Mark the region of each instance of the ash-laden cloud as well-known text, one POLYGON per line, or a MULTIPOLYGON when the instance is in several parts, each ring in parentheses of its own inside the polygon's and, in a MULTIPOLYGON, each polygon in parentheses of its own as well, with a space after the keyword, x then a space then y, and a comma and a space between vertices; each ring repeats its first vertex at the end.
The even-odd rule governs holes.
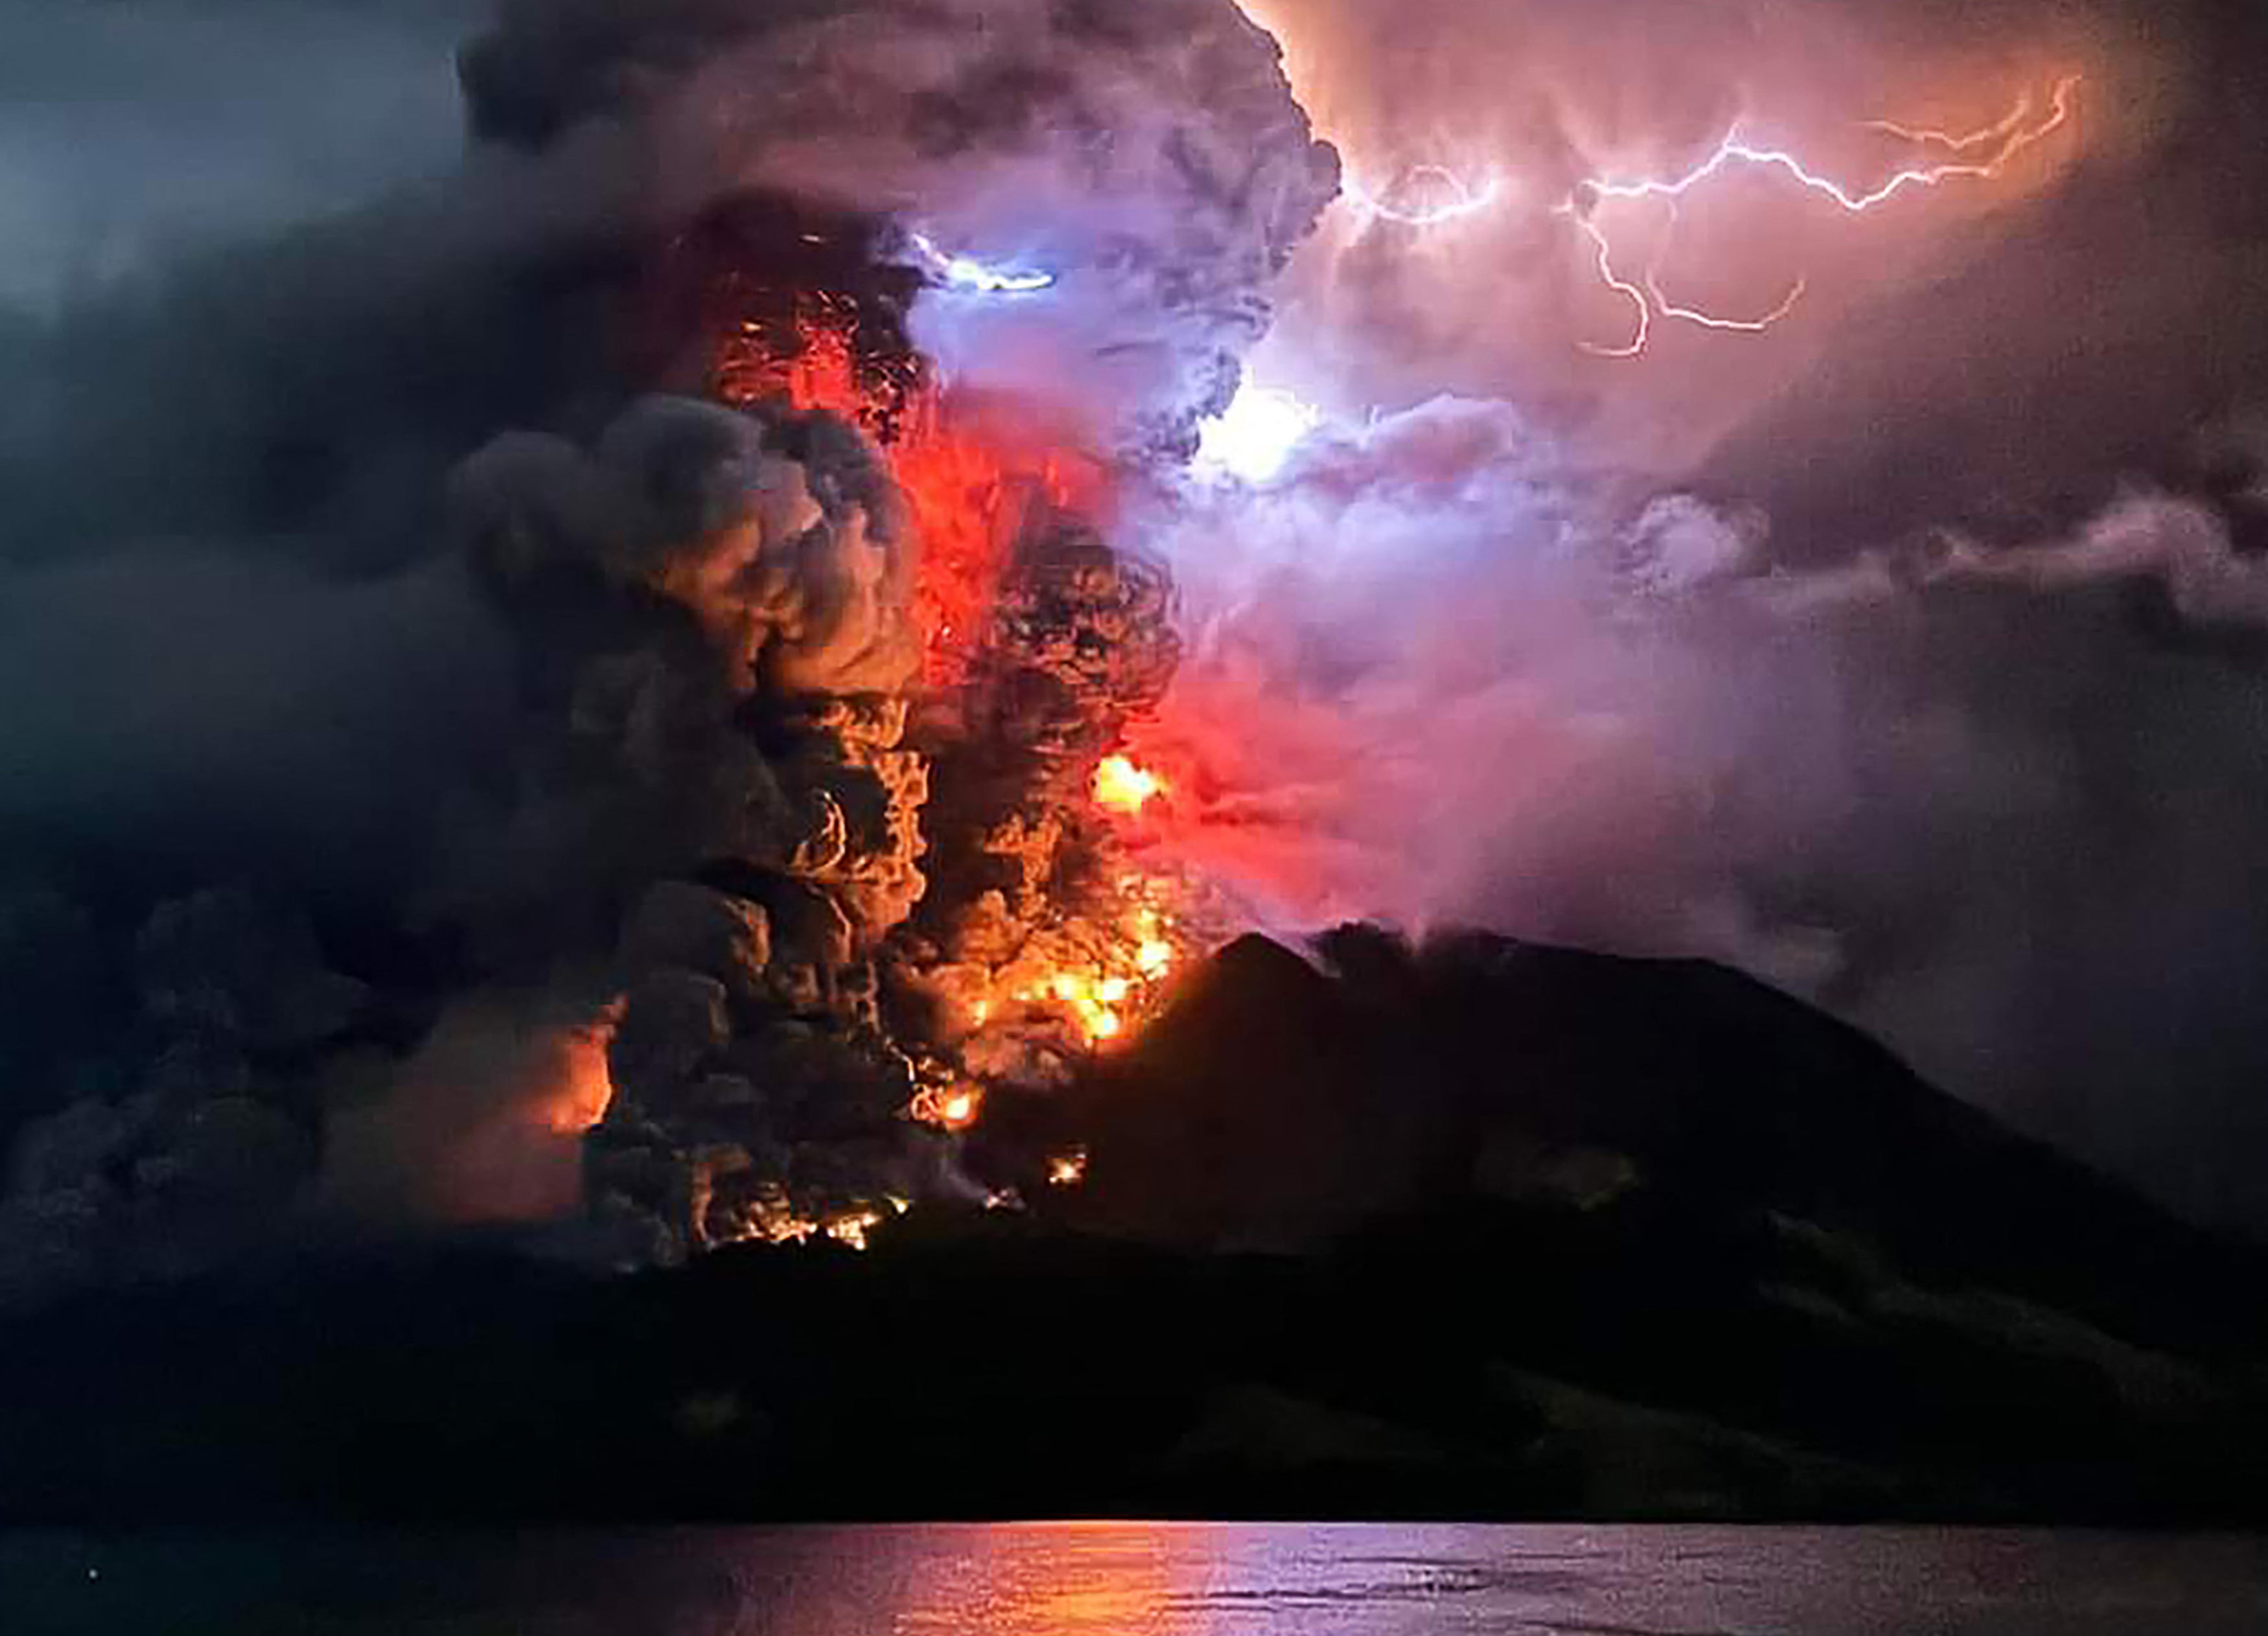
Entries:
POLYGON ((1221 0, 952 0, 915 6, 885 0, 768 6, 747 0, 571 0, 570 4, 511 3, 465 59, 474 130, 497 144, 541 150, 622 124, 637 166, 674 188, 764 188, 897 222, 937 245, 1054 280, 1026 303, 943 299, 929 304, 916 335, 963 387, 1043 396, 1057 412, 1073 409, 1097 442, 1141 451, 1186 449, 1197 418, 1226 405, 1240 356, 1266 330, 1265 290, 1331 195, 1337 162, 1288 97, 1270 43, 1221 0))
POLYGON ((1184 768, 1179 837, 1291 925, 1350 911, 1487 925, 1616 948, 1701 951, 1734 961, 1871 1025, 1937 1079, 2199 1211, 2258 1225, 2246 1182, 2263 1147, 2257 1016, 2268 935, 2250 882, 2268 784, 2257 743, 2260 645, 2263 163, 2234 135, 2262 95, 2257 17, 2225 8, 1395 8, 1260 0, 1247 8, 1285 34, 1292 77, 1366 189, 1430 164, 1504 179, 1495 205, 1444 227, 1410 228, 1344 206, 1291 272, 1259 372, 1337 411, 1272 484, 1201 494, 1158 528, 1190 609, 1191 651, 1151 748, 1184 768), (1735 312, 1808 276, 1804 302, 1757 336, 1661 323, 1642 358, 1603 359, 1580 344, 1626 322, 1557 205, 1584 175, 1675 174, 1707 153, 1732 122, 1859 179, 1885 162, 1860 120, 1978 125, 2063 72, 2084 73, 2070 130, 1983 185, 1938 189, 1859 219, 1761 178, 1734 181, 1682 206, 1673 269, 1680 294, 1735 312))
POLYGON ((1136 748, 1174 785, 1161 843, 1285 930, 1367 915, 1415 925, 1471 923, 1590 947, 1722 958, 1868 1024, 1940 1080, 2199 1207, 2242 1217, 2242 1162, 2200 1163, 2199 1128, 2241 1152, 2261 1131, 2247 1090, 2263 1064, 2250 1034, 2268 928, 2246 883, 2268 770, 2256 749, 2266 568, 2235 542, 2258 510, 2135 487, 2067 536, 2008 546, 1943 535, 1814 567, 1778 561, 1767 515, 1669 493, 1633 507, 1588 477, 1507 405, 1446 399, 1350 433, 1317 433, 1270 484, 1195 489, 1151 534, 1175 567, 1189 640, 1174 689, 1136 748))
POLYGON ((320 218, 168 260, 150 247, 0 327, 15 393, 0 412, 0 615, 15 701, 0 732, 0 958, 21 992, 57 1001, 10 1020, 0 1286, 12 1293, 191 1268, 254 1244, 389 1225, 549 1219, 584 1197, 612 1256, 666 1257, 716 1237, 797 1229, 834 1206, 954 1185, 943 1142, 907 1124, 908 1061, 882 1029, 877 952, 924 895, 929 755, 908 742, 920 534, 883 455, 846 422, 767 401, 737 411, 695 400, 717 366, 716 284, 871 298, 882 332, 913 312, 961 387, 997 397, 1075 377, 1089 388, 1051 408, 1105 447, 1182 447, 1266 321, 1265 284, 1330 196, 1335 165, 1289 97, 1271 44, 1226 4, 618 4, 508 6, 462 60, 471 140, 460 165, 365 203, 309 211, 283 198, 243 219, 320 218), (932 288, 915 234, 961 253, 1042 264, 1054 284, 1000 321, 932 288))
POLYGON ((584 1205, 582 1138, 607 1115, 614 1094, 608 1059, 614 1019, 604 1010, 582 1019, 520 1015, 507 1003, 473 999, 444 1014, 382 1097, 338 1114, 328 1129, 323 1195, 328 1207, 377 1218, 460 1224, 538 1221, 573 1217, 584 1205))
POLYGON ((1725 4, 1486 7, 1436 0, 1385 11, 1349 0, 1248 0, 1285 38, 1293 81, 1364 189, 1408 205, 1428 203, 1426 165, 1500 187, 1491 208, 1444 230, 1413 230, 1345 210, 1282 287, 1285 318, 1261 357, 1272 380, 1345 410, 1406 407, 1443 392, 1506 399, 1568 443, 1572 459, 1657 484, 1692 480, 1772 509, 1783 549, 1833 551, 1946 521, 2065 524, 2102 502, 2124 472, 2176 458, 2199 422, 2233 413, 2268 365, 2257 344, 2262 224, 2257 156, 2236 135, 2257 118, 2264 87, 2258 14, 2226 5, 1852 5, 1725 4), (1599 358, 1582 348, 1626 340, 1632 313, 1598 277, 1594 247, 1559 210, 1587 179, 1675 176, 1705 157, 1730 128, 1860 187, 1941 150, 1917 149, 1868 122, 1962 131, 1984 128, 2075 73, 2071 121, 1991 181, 1911 190, 1858 218, 1770 169, 1734 166, 1681 203, 1674 226, 1659 202, 1596 206, 1632 278, 1674 230, 1660 275, 1671 296, 1729 316, 1764 313, 1800 277, 1802 300, 1768 335, 1739 337, 1665 321, 1640 364, 1599 358))
MULTIPOLYGON (((370 587, 296 582, 235 612, 291 617, 294 641, 252 648, 222 619, 137 653, 111 644, 119 671, 77 692, 84 741, 48 727, 20 748, 70 777, 11 785, 6 816, 24 859, 51 860, 10 903, 21 964, 36 967, 48 938, 84 947, 83 982, 46 1036, 12 1039, 30 1081, 65 1104, 21 1129, 1 1213, 14 1288, 191 1265, 269 1230, 279 1208, 359 1223, 554 1220, 582 1202, 582 1133, 616 1108, 650 1131, 648 1169, 668 1167, 671 1094, 737 1064, 759 1083, 777 1075, 783 1038, 845 1091, 831 1118, 887 1133, 903 1079, 874 1028, 870 951, 919 896, 921 763, 897 751, 916 649, 897 588, 914 546, 901 499, 871 446, 834 419, 645 398, 627 408, 589 450, 537 434, 505 433, 460 467, 443 560, 370 587), (460 599, 495 717, 466 759, 422 743, 475 696, 388 689, 401 640, 442 634, 460 599), (215 742, 233 729, 283 756, 259 778, 215 742), (405 717, 384 732, 346 708, 366 687, 405 717), (380 805, 388 824, 340 821, 356 797, 380 805), (76 802, 113 810, 106 828, 82 826, 76 802), (206 798, 169 812, 168 792, 206 798)), ((127 630, 201 610, 179 593, 200 586, 128 556, 129 578, 52 594, 49 617, 121 618, 127 630), (177 593, 159 614, 134 606, 141 590, 177 593)), ((740 1107, 741 1134, 785 1130, 751 1096, 740 1107)), ((13 586, 44 592, 61 570, 21 570, 13 586)))

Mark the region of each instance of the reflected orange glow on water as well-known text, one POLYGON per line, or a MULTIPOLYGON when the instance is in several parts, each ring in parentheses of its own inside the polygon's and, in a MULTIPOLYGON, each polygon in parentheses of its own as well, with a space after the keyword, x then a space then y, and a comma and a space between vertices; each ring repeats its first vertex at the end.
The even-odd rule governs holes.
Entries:
POLYGON ((2268 1542, 2257 1537, 1939 1529, 1690 1527, 1091 1523, 1064 1525, 824 1527, 468 1534, 382 1530, 0 1534, 0 1630, 308 1631, 357 1636, 1500 1636, 1554 1631, 1742 1632, 1758 1636, 2257 1636, 2268 1595, 2268 1542))
POLYGON ((892 1623, 893 1636, 1182 1636, 1197 1630, 1189 1610, 1191 1594, 1202 1588, 1191 1581, 1187 1552, 1172 1550, 1174 1530, 1164 1525, 1132 1523, 1063 1524, 1035 1530, 976 1529, 968 1533, 949 1575, 940 1575, 925 1588, 923 1606, 902 1612, 892 1623), (1047 1544, 1044 1551, 1033 1550, 1035 1537, 1047 1544))

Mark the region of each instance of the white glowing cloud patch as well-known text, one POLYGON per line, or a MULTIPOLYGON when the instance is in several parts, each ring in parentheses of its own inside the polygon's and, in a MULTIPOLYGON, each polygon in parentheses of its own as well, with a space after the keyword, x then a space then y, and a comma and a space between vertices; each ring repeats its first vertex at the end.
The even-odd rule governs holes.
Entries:
POLYGON ((947 287, 980 294, 1027 294, 1047 290, 1057 283, 1055 274, 1042 270, 998 267, 963 254, 946 254, 924 234, 909 234, 910 243, 930 270, 947 287))
POLYGON ((1259 387, 1247 379, 1224 414, 1204 421, 1200 426, 1199 464, 1252 483, 1265 483, 1279 473, 1298 445, 1321 423, 1320 411, 1286 391, 1259 387))

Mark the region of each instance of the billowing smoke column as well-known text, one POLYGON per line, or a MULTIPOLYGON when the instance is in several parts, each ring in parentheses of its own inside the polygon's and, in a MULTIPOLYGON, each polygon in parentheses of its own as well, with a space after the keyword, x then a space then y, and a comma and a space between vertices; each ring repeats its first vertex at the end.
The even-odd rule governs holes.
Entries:
POLYGON ((467 53, 465 75, 475 131, 494 142, 549 150, 586 142, 617 146, 674 191, 784 194, 814 209, 896 224, 900 255, 938 285, 915 328, 924 348, 963 388, 1021 390, 1081 419, 1104 446, 1142 453, 1188 452, 1199 419, 1224 407, 1237 383, 1237 357, 1266 331, 1265 291, 1336 188, 1336 163, 1289 96, 1274 43, 1223 0, 954 0, 918 6, 874 0, 763 6, 747 0, 521 2, 467 53))
POLYGON ((373 399, 414 415, 427 371, 459 419, 445 314, 494 303, 549 339, 490 424, 468 424, 433 542, 389 543, 406 606, 481 652, 482 693, 456 697, 484 748, 387 838, 403 878, 380 910, 253 870, 145 904, 128 895, 92 917, 47 888, 11 905, 15 925, 69 930, 107 984, 124 936, 134 968, 111 988, 122 1047, 44 1046, 40 1070, 92 1087, 19 1135, 0 1220, 0 1270, 14 1290, 191 1265, 259 1239, 284 1208, 332 1233, 549 1220, 631 1262, 748 1238, 859 1241, 885 1214, 939 1190, 983 1198, 954 1154, 988 1088, 1048 1086, 1131 1017, 1131 1000, 1179 952, 1167 888, 1131 867, 1089 787, 1130 720, 1160 698, 1178 654, 1167 578, 1105 541, 1112 490, 1186 458, 1268 321, 1263 289, 1333 195, 1336 166, 1289 97, 1272 43, 1222 0, 946 4, 574 0, 512 4, 462 60, 475 151, 445 217, 457 234, 387 321, 412 336, 433 311, 432 352, 373 399), (514 255, 510 209, 479 221, 483 199, 552 214, 514 255))

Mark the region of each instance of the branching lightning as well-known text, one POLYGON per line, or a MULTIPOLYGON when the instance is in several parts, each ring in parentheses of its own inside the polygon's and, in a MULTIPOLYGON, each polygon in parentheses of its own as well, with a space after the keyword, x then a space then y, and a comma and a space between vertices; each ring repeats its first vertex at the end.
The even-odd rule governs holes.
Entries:
POLYGON ((1673 180, 1647 179, 1623 181, 1593 178, 1578 184, 1576 192, 1596 200, 1678 197, 1734 163, 1778 168, 1808 189, 1829 197, 1847 212, 1859 214, 1885 203, 1909 188, 1935 186, 1950 180, 1994 178, 2020 154, 2062 127, 2070 119, 2072 93, 2083 79, 2074 73, 2056 83, 2050 115, 2037 125, 2025 125, 2029 105, 2020 103, 2015 114, 1981 131, 1959 138, 1937 131, 1915 131, 1880 121, 1869 125, 1925 145, 1941 145, 1959 153, 1998 136, 2003 144, 1986 160, 1953 160, 1933 166, 1902 167, 1870 191, 1854 194, 1840 184, 1808 168, 1799 158, 1785 150, 1760 148, 1741 140, 1737 123, 1708 158, 1684 174, 1673 180))
POLYGON ((1501 179, 1492 176, 1476 188, 1443 166, 1427 164, 1411 168, 1403 178, 1403 187, 1426 179, 1445 188, 1447 195, 1437 203, 1415 209, 1395 205, 1369 192, 1358 180, 1349 176, 1344 186, 1348 201, 1367 217, 1410 227, 1428 228, 1470 217, 1491 208, 1501 193, 1501 179))
POLYGON ((1624 358, 1639 356, 1646 347, 1655 316, 1688 322, 1701 328, 1743 333, 1762 333, 1787 315, 1800 300, 1807 289, 1807 280, 1798 276, 1780 302, 1757 318, 1727 317, 1674 302, 1664 291, 1659 276, 1677 218, 1675 201, 1670 203, 1669 227, 1638 284, 1616 273, 1610 242, 1597 224, 1569 201, 1554 212, 1570 217, 1595 249, 1597 271, 1606 287, 1631 303, 1636 320, 1632 339, 1619 347, 1585 342, 1577 343, 1585 350, 1603 357, 1624 358))
MULTIPOLYGON (((1727 316, 1675 300, 1665 291, 1661 274, 1681 203, 1713 177, 1738 167, 1772 170, 1851 215, 1871 211, 1907 192, 1958 181, 1994 179, 2021 154, 2069 123, 2081 76, 2074 72, 2054 82, 2044 113, 2029 93, 2002 117, 1977 129, 1958 133, 1876 119, 1862 127, 1942 156, 1928 163, 1908 163, 1861 191, 1813 169, 1795 151, 1749 142, 1737 121, 1705 158, 1673 177, 1592 177, 1580 181, 1552 213, 1570 220, 1590 245, 1600 284, 1632 308, 1633 333, 1623 344, 1580 343, 1584 350, 1606 357, 1631 358, 1646 351, 1657 321, 1674 321, 1721 332, 1761 333, 1786 317, 1803 299, 1807 280, 1797 276, 1777 304, 1756 317, 1727 316), (1603 204, 1658 201, 1670 212, 1662 240, 1646 266, 1633 276, 1617 269, 1613 240, 1597 217, 1603 204)), ((1441 165, 1422 165, 1405 172, 1392 195, 1407 197, 1413 184, 1422 184, 1435 202, 1417 207, 1377 195, 1352 177, 1346 182, 1346 199, 1365 217, 1418 229, 1439 227, 1479 215, 1497 204, 1506 191, 1498 175, 1475 184, 1441 165)))
POLYGON ((1617 274, 1610 241, 1594 217, 1599 204, 1612 201, 1661 200, 1669 207, 1674 228, 1677 202, 1713 176, 1737 166, 1774 169, 1853 215, 1871 210, 1911 188, 1931 188, 1956 180, 1988 180, 1999 176, 2017 157, 2066 124, 2072 116, 2073 95, 2084 77, 2071 73, 2054 84, 2046 115, 2036 119, 2029 96, 1993 124, 1961 135, 1878 121, 1866 126, 1921 147, 1941 149, 1954 157, 1935 164, 1903 166, 1868 190, 1857 192, 1811 169, 1793 152, 1744 142, 1737 122, 1704 160, 1676 178, 1585 179, 1555 212, 1573 221, 1594 247, 1599 278, 1609 291, 1631 304, 1637 319, 1631 340, 1619 347, 1585 343, 1585 350, 1607 357, 1635 357, 1646 350, 1655 319, 1672 319, 1713 329, 1760 332, 1786 315, 1801 298, 1805 283, 1799 277, 1778 306, 1757 319, 1727 318, 1672 302, 1664 295, 1658 275, 1668 238, 1638 282, 1617 274))
MULTIPOLYGON (((2030 118, 2034 104, 2028 92, 2001 121, 1962 136, 1930 128, 1916 128, 1885 120, 1867 121, 1863 128, 1892 136, 1918 146, 1938 146, 1955 152, 1963 152, 1993 140, 2010 136, 2030 118)), ((2057 88, 2057 95, 2065 94, 2080 82, 2080 76, 2072 76, 2057 88)))

